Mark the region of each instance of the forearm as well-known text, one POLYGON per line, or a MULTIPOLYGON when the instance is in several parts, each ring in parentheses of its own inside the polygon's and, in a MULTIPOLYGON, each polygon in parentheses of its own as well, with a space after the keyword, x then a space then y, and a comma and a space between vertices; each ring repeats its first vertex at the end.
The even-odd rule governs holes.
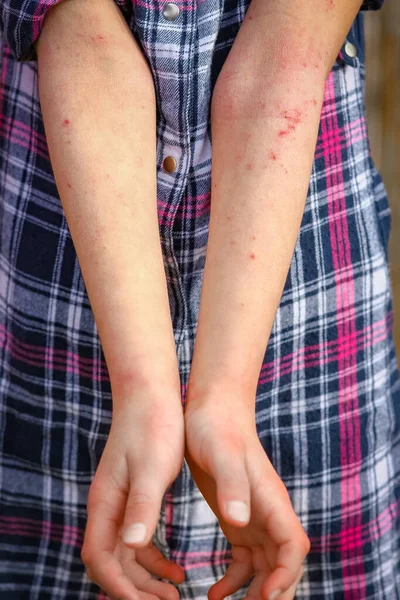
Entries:
POLYGON ((254 398, 263 358, 292 257, 303 214, 314 154, 326 77, 360 4, 349 0, 337 1, 331 11, 329 2, 321 2, 322 10, 317 10, 317 2, 309 2, 311 9, 299 17, 291 0, 271 4, 281 7, 283 12, 268 12, 269 1, 254 0, 216 84, 211 112, 213 149, 211 211, 209 237, 196 340, 189 384, 188 401, 230 389, 234 391, 243 390, 247 398, 254 398))
POLYGON ((50 11, 37 46, 39 75, 39 93, 52 165, 59 193, 76 250, 99 332, 111 380, 114 399, 125 395, 137 386, 162 385, 166 391, 179 390, 179 380, 158 226, 156 196, 156 109, 152 77, 144 58, 122 16, 112 0, 69 0, 62 3, 50 11))

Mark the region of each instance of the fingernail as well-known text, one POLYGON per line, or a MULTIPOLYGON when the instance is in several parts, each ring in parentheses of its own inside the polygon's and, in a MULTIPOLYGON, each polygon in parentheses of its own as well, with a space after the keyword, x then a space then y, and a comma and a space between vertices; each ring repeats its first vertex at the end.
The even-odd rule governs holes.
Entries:
POLYGON ((282 590, 279 589, 272 592, 269 597, 269 600, 275 600, 282 594, 282 590))
POLYGON ((227 504, 227 513, 233 520, 247 522, 250 516, 250 511, 248 505, 241 501, 229 501, 227 504))
POLYGON ((123 539, 125 543, 129 544, 133 544, 138 542, 142 542, 145 539, 147 530, 146 526, 142 523, 134 523, 127 528, 124 534, 123 539))

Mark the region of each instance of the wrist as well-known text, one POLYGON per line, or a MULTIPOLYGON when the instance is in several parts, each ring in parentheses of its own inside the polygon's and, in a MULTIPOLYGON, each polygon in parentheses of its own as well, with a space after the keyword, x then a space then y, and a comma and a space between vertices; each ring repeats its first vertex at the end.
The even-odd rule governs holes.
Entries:
POLYGON ((232 378, 222 378, 218 380, 211 380, 199 379, 191 375, 189 379, 186 397, 186 410, 192 410, 199 407, 209 408, 213 411, 220 409, 227 411, 231 411, 240 408, 250 412, 254 415, 256 393, 258 381, 249 382, 232 378))
POLYGON ((136 371, 129 371, 114 373, 110 378, 113 403, 113 408, 118 409, 123 408, 133 402, 151 402, 157 404, 161 403, 166 404, 170 403, 182 405, 181 396, 179 372, 177 366, 171 369, 167 372, 156 372, 153 363, 151 368, 149 368, 147 372, 143 369, 136 371))
MULTIPOLYGON (((265 340, 259 344, 259 348, 255 351, 253 338, 253 346, 249 345, 250 329, 248 335, 242 335, 239 341, 234 341, 234 335, 224 337, 224 332, 237 333, 236 323, 244 324, 239 315, 223 325, 218 336, 213 336, 212 332, 218 331, 218 318, 211 323, 202 321, 201 316, 212 314, 212 310, 204 310, 207 298, 202 298, 203 306, 201 306, 194 351, 186 397, 186 404, 200 404, 218 402, 230 403, 230 399, 236 403, 250 406, 254 406, 259 377, 266 346, 265 340)), ((222 322, 223 315, 216 315, 222 322)), ((243 334, 243 326, 239 332, 243 334)))

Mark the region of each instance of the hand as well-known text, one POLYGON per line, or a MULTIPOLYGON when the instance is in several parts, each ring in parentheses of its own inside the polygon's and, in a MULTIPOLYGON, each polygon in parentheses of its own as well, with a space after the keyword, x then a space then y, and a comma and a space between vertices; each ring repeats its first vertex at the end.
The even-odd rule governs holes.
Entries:
POLYGON ((186 447, 185 457, 198 488, 217 517, 222 530, 232 546, 233 560, 222 579, 210 588, 208 600, 220 600, 240 589, 255 574, 246 597, 256 600, 292 600, 298 583, 303 573, 302 563, 310 547, 309 541, 294 511, 286 488, 271 464, 258 438, 255 423, 255 410, 236 400, 233 405, 232 398, 218 397, 200 401, 189 401, 185 414, 186 447))
POLYGON ((180 584, 184 579, 184 572, 179 566, 165 559, 151 543, 158 520, 163 496, 170 483, 177 477, 182 465, 184 450, 184 426, 183 413, 179 395, 163 394, 159 392, 155 395, 148 391, 133 394, 129 401, 116 403, 108 439, 89 492, 88 501, 88 519, 81 556, 90 578, 113 598, 128 600, 154 600, 158 598, 169 600, 178 600, 179 594, 176 588, 168 583, 154 580, 149 573, 180 584))

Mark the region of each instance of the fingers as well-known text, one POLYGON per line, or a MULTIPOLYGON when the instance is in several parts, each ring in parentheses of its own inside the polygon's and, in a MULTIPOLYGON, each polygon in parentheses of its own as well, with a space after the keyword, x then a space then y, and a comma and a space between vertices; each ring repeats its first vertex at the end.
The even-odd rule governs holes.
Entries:
MULTIPOLYGON (((208 600, 222 600, 226 597, 234 593, 244 586, 254 574, 254 558, 250 550, 242 547, 233 547, 232 552, 235 553, 235 558, 228 568, 223 578, 211 587, 208 594, 208 600)), ((268 561, 265 560, 261 570, 255 569, 257 574, 254 578, 247 592, 246 599, 263 598, 262 590, 264 583, 270 572, 268 566, 268 561)), ((304 567, 301 566, 293 584, 289 587, 285 593, 277 595, 275 600, 294 600, 297 587, 304 573, 304 567)))
POLYGON ((310 548, 305 541, 289 540, 279 547, 275 568, 270 576, 264 589, 265 591, 264 596, 269 600, 275 600, 281 596, 284 591, 288 590, 291 586, 295 582, 302 564, 310 548))
MULTIPOLYGON (((130 560, 125 558, 122 563, 124 571, 129 578, 134 582, 140 594, 141 600, 143 600, 143 593, 150 595, 160 600, 179 600, 179 592, 172 584, 162 581, 158 581, 152 578, 148 572, 142 565, 138 564, 137 560, 131 558, 130 560)), ((129 552, 134 553, 130 549, 129 552)))
MULTIPOLYGON (((251 584, 246 595, 245 600, 253 600, 257 598, 263 598, 262 589, 263 585, 263 581, 268 574, 268 571, 258 573, 251 584)), ((290 588, 284 593, 279 593, 276 595, 270 597, 274 600, 294 600, 297 589, 298 584, 302 577, 304 572, 304 568, 302 566, 294 582, 290 588)))
POLYGON ((165 558, 157 548, 151 545, 151 547, 140 549, 136 552, 136 562, 144 568, 148 572, 157 577, 167 579, 177 584, 179 584, 183 582, 185 578, 184 570, 177 564, 165 558))
POLYGON ((217 446, 211 454, 210 462, 211 474, 215 480, 217 488, 217 500, 219 509, 223 518, 229 523, 237 527, 244 527, 249 523, 250 517, 250 486, 244 462, 244 453, 240 446, 240 442, 235 445, 235 440, 231 440, 229 447, 225 441, 222 445, 217 446))
POLYGON ((271 572, 270 563, 264 547, 260 546, 252 547, 252 559, 255 576, 247 592, 246 597, 249 600, 259 599, 262 598, 262 588, 271 572))
MULTIPOLYGON (((141 591, 140 594, 140 600, 159 600, 159 599, 156 595, 148 593, 144 591, 141 591)), ((116 600, 126 600, 123 598, 119 598, 116 600)))
POLYGON ((237 546, 232 548, 232 554, 233 558, 232 562, 228 567, 223 577, 215 584, 211 587, 208 593, 208 600, 222 600, 236 592, 249 581, 253 574, 252 554, 250 550, 246 548, 237 546))
POLYGON ((147 593, 155 595, 158 598, 162 600, 179 600, 180 596, 178 591, 173 585, 163 582, 152 579, 149 579, 143 587, 143 591, 147 593))
POLYGON ((294 584, 302 567, 303 562, 310 549, 310 542, 291 506, 291 511, 285 510, 282 503, 278 510, 271 511, 268 517, 267 530, 278 546, 277 554, 274 568, 263 589, 263 596, 268 600, 276 600, 294 584))
POLYGON ((263 586, 262 597, 266 600, 276 600, 294 584, 306 556, 310 549, 310 542, 294 510, 286 488, 269 461, 265 463, 265 454, 258 463, 256 454, 254 459, 247 465, 252 477, 259 482, 252 498, 253 505, 252 510, 257 515, 263 515, 259 530, 265 530, 265 539, 264 548, 267 561, 272 568, 272 572, 263 586))
POLYGON ((145 547, 150 543, 157 525, 159 519, 163 496, 170 482, 166 480, 165 474, 165 470, 161 464, 159 467, 153 463, 150 465, 140 464, 140 472, 134 472, 130 473, 130 488, 125 513, 123 532, 123 540, 126 545, 132 548, 145 547))
POLYGON ((88 507, 88 518, 81 555, 82 561, 93 579, 108 595, 126 600, 140 600, 136 587, 124 573, 121 564, 112 554, 115 547, 118 534, 118 523, 125 501, 125 494, 116 489, 108 488, 107 493, 89 492, 88 507), (103 498, 108 497, 106 502, 103 498))
POLYGON ((301 568, 297 577, 294 583, 284 594, 279 597, 278 596, 279 600, 294 600, 297 589, 297 587, 304 573, 304 567, 301 567, 301 568))
MULTIPOLYGON (((163 577, 168 574, 168 569, 175 566, 175 570, 182 576, 178 577, 181 582, 184 578, 183 570, 163 557, 159 550, 154 547, 150 547, 149 550, 154 550, 155 553, 150 552, 145 560, 140 560, 139 555, 148 549, 136 551, 136 559, 121 558, 121 552, 116 555, 120 554, 119 561, 122 566, 123 573, 134 583, 140 596, 140 600, 152 600, 179 600, 179 592, 174 586, 168 583, 154 580, 150 576, 149 571, 153 571, 157 576, 163 577), (152 569, 146 570, 146 566, 151 564, 150 561, 154 557, 156 566, 152 565, 152 569), (167 562, 167 569, 159 566, 167 562)), ((98 581, 90 568, 86 568, 86 572, 89 579, 104 589, 102 583, 98 581)))

